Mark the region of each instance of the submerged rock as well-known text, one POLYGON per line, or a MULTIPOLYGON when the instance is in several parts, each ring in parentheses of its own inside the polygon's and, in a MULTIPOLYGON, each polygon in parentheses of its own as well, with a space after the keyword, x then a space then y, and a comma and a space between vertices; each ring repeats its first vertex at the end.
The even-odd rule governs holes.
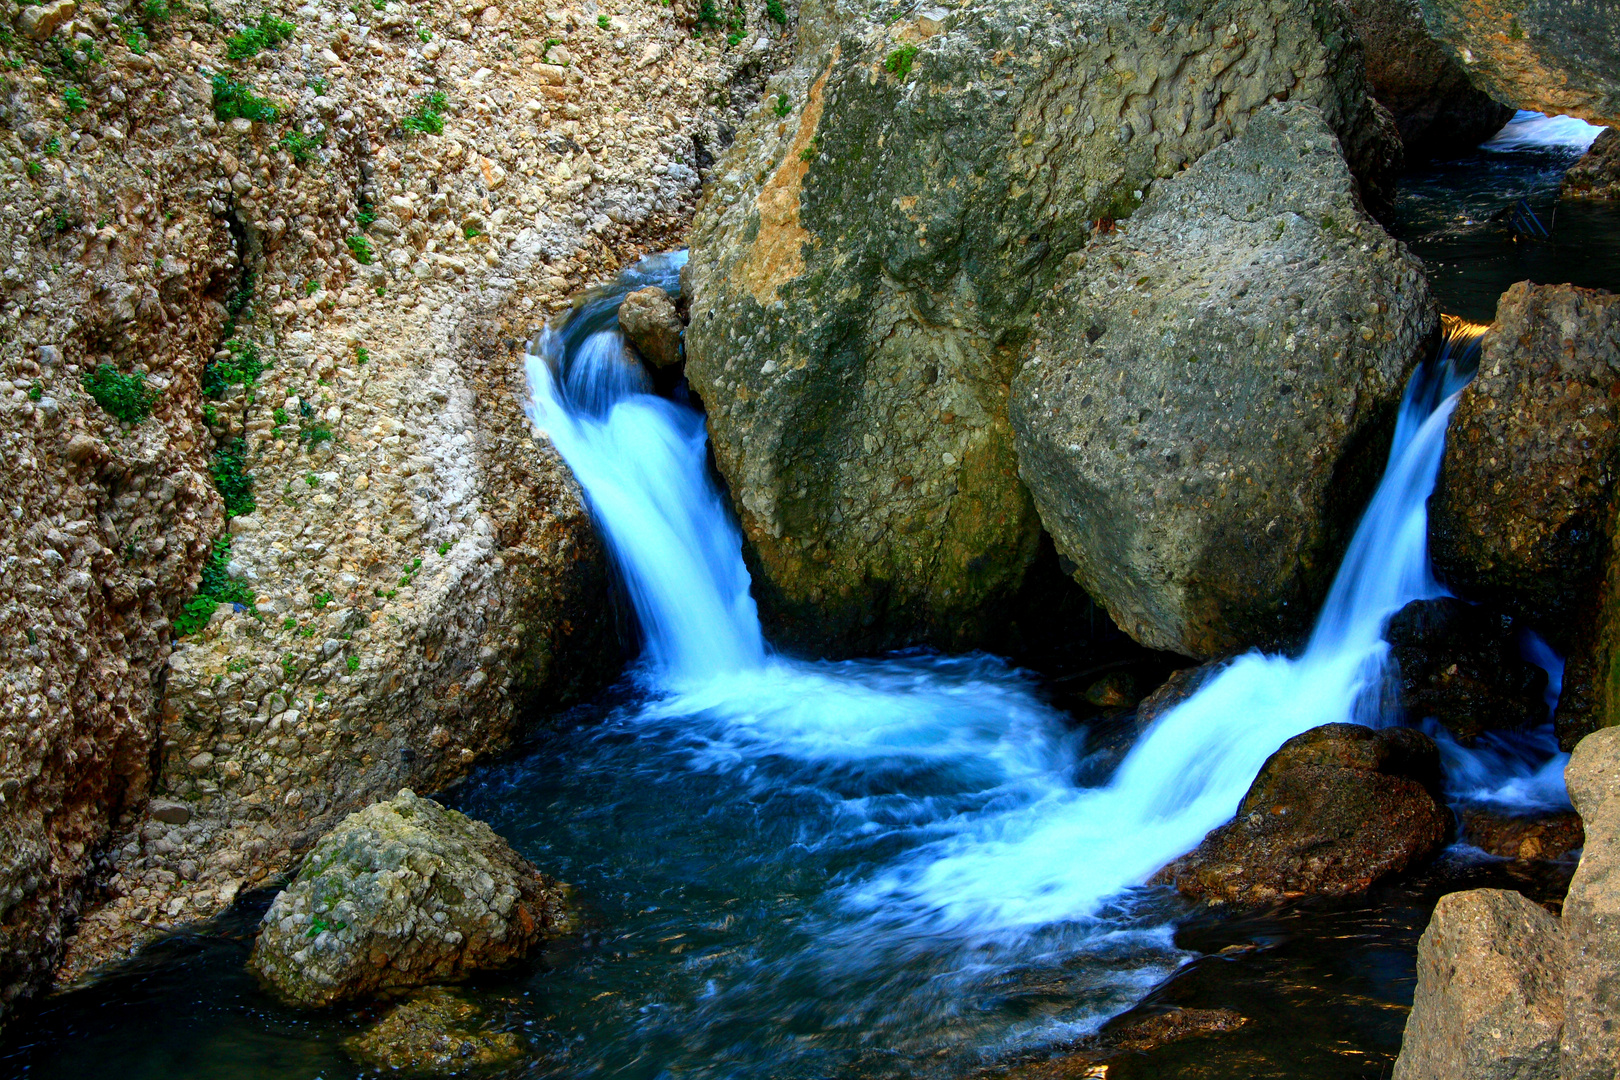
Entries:
POLYGON ((1620 7, 1606 0, 1578 3, 1559 0, 1420 0, 1426 27, 1462 65, 1475 85, 1498 101, 1546 113, 1575 115, 1601 125, 1620 123, 1620 7))
POLYGON ((1437 573, 1462 597, 1487 603, 1525 621, 1569 659, 1557 721, 1567 746, 1583 732, 1620 718, 1620 687, 1610 687, 1610 661, 1620 641, 1620 583, 1605 584, 1613 566, 1614 477, 1620 464, 1620 296, 1566 285, 1538 286, 1523 281, 1509 289, 1499 301, 1496 322, 1482 340, 1479 374, 1463 393, 1450 424, 1445 454, 1430 508, 1431 553, 1437 573))
POLYGON ((665 290, 657 286, 649 286, 629 293, 619 307, 618 318, 621 329, 644 358, 656 368, 673 367, 682 361, 681 342, 683 326, 672 300, 665 290))
POLYGON ((1559 1076, 1559 1036, 1563 1021, 1564 941, 1557 921, 1539 906, 1515 892, 1485 888, 1442 896, 1419 943, 1415 997, 1392 1080, 1552 1080, 1559 1076))
POLYGON ((1459 812, 1460 839, 1492 855, 1519 860, 1557 860, 1583 847, 1584 833, 1580 816, 1568 811, 1519 816, 1511 816, 1476 807, 1459 812))
POLYGON ((1384 634, 1399 672, 1400 705, 1410 719, 1434 718, 1462 743, 1469 744, 1483 731, 1544 725, 1548 716, 1545 671, 1522 658, 1512 620, 1451 597, 1413 601, 1391 618, 1384 634))
POLYGON ((1364 46, 1367 80, 1378 102, 1391 112, 1401 136, 1408 162, 1467 152, 1496 133, 1512 118, 1515 110, 1473 86, 1465 70, 1424 27, 1419 0, 1340 0, 1364 46))
POLYGON ((1340 722, 1315 728, 1289 740, 1268 759, 1242 802, 1234 821, 1211 832, 1198 848, 1158 872, 1150 883, 1174 885, 1183 895, 1215 904, 1257 906, 1314 895, 1341 896, 1363 892, 1379 879, 1400 872, 1437 852, 1446 840, 1450 815, 1436 800, 1440 785, 1440 758, 1435 744, 1426 736, 1410 728, 1375 729, 1340 722))
POLYGON ((316 844, 291 884, 278 895, 265 916, 248 964, 286 1000, 307 1007, 455 979, 523 957, 547 938, 565 931, 567 924, 566 887, 539 873, 486 825, 403 789, 397 797, 352 814, 316 844))
POLYGON ((1612 728, 1586 736, 1575 748, 1564 773, 1570 797, 1585 826, 1585 846, 1562 907, 1562 922, 1569 960, 1564 989, 1563 1077, 1567 1080, 1613 1080, 1620 1057, 1620 923, 1620 729, 1612 728))
POLYGON ((1604 129, 1578 162, 1568 170, 1562 183, 1560 193, 1562 197, 1600 199, 1620 199, 1620 131, 1613 127, 1604 129))
MULTIPOLYGON (((1270 98, 1314 103, 1372 186, 1391 158, 1393 127, 1365 92, 1353 38, 1335 5, 1314 0, 1170 4, 1139 0, 1056 6, 1029 0, 975 0, 949 9, 921 9, 891 22, 887 6, 838 4, 800 11, 798 57, 721 161, 695 224, 684 288, 691 297, 687 376, 706 404, 716 460, 737 507, 763 613, 785 640, 845 652, 922 639, 968 645, 995 631, 1037 550, 1040 524, 1019 476, 1006 404, 1034 310, 1091 235, 1092 224, 1129 216, 1148 187, 1243 131, 1270 98)), ((1416 275, 1403 292, 1425 297, 1416 275)))
POLYGON ((410 1074, 440 1075, 516 1062, 525 1054, 525 1042, 513 1032, 490 1029, 482 1010, 450 990, 432 988, 416 993, 392 1009, 381 1020, 361 1034, 346 1039, 343 1045, 350 1055, 367 1066, 410 1074))
POLYGON ((1076 565, 1075 578, 1130 635, 1148 646, 1203 658, 1290 644, 1307 630, 1383 463, 1385 439, 1408 374, 1427 345, 1438 319, 1419 262, 1363 212, 1331 126, 1314 106, 1291 102, 1260 109, 1243 134, 1157 187, 1127 228, 1099 238, 1066 262, 1064 278, 1036 323, 1028 360, 1013 382, 1010 408, 1022 476, 1059 551, 1076 565))

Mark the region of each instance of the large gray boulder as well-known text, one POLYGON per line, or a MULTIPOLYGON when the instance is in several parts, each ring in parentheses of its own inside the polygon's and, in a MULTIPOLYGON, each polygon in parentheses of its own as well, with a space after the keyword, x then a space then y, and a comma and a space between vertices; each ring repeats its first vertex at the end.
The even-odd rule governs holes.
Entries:
POLYGON ((1160 182, 1131 222, 1070 257, 1054 296, 1038 317, 1027 361, 1013 382, 1011 406, 1021 473, 1057 546, 1076 566, 1075 577, 1127 633, 1149 646, 1204 658, 1288 643, 1306 631, 1383 462, 1387 434, 1408 373, 1428 344, 1438 317, 1418 260, 1366 215, 1328 119, 1314 106, 1292 101, 1259 110, 1242 136, 1210 152, 1179 176, 1160 182))
POLYGON ((1407 162, 1467 152, 1496 133, 1514 115, 1513 107, 1501 104, 1471 84, 1466 71, 1424 27, 1420 0, 1340 0, 1364 45, 1368 83, 1378 102, 1392 113, 1401 136, 1407 162))
POLYGON ((1574 749, 1565 773, 1566 785, 1585 830, 1585 848, 1563 904, 1562 921, 1568 952, 1568 966, 1564 987, 1563 1080, 1613 1080, 1620 1061, 1620 729, 1608 728, 1585 737, 1574 749))
POLYGON ((1392 1080, 1555 1080, 1559 1075, 1559 1038, 1564 1016, 1563 988, 1564 946, 1558 922, 1542 908, 1513 891, 1479 889, 1442 896, 1419 943, 1416 991, 1392 1080))
POLYGON ((1572 114, 1603 125, 1620 124, 1620 0, 1420 0, 1427 28, 1462 65, 1475 85, 1497 100, 1546 113, 1572 114))
POLYGON ((1333 0, 1127 1, 1053 5, 1030 0, 972 0, 951 8, 922 6, 891 22, 889 6, 863 0, 804 4, 798 56, 719 164, 694 224, 684 290, 691 298, 686 375, 705 403, 715 454, 738 510, 763 612, 783 641, 848 651, 925 638, 967 645, 996 625, 1037 550, 1040 522, 1018 475, 1006 404, 1034 310, 1093 231, 1133 212, 1148 187, 1246 130, 1257 110, 1275 97, 1316 104, 1365 180, 1375 183, 1396 153, 1392 124, 1365 92, 1358 44, 1333 0))
POLYGON ((566 887, 542 875, 484 824, 403 789, 397 797, 352 814, 316 844, 291 884, 278 895, 266 913, 249 964, 282 997, 296 1005, 313 1006, 459 979, 476 970, 497 967, 525 956, 548 937, 562 933, 567 926, 566 887))

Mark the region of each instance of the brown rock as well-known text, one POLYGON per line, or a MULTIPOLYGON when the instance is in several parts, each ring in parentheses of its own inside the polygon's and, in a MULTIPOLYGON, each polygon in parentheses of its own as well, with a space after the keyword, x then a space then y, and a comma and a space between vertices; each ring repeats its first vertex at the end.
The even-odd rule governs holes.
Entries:
POLYGON ((1562 183, 1560 194, 1565 197, 1599 199, 1620 198, 1620 130, 1608 127, 1600 134, 1580 160, 1568 170, 1562 183))
POLYGON ((1580 817, 1573 812, 1557 812, 1525 816, 1506 816, 1481 808, 1470 808, 1459 813, 1461 839, 1492 855, 1521 860, 1557 860, 1584 846, 1584 831, 1580 817))
POLYGON ((1484 889, 1449 894, 1440 900, 1419 943, 1416 992, 1392 1080, 1554 1080, 1559 1074, 1559 1035, 1563 1020, 1562 977, 1565 945, 1556 919, 1516 892, 1484 889))
POLYGON ((361 1034, 345 1039, 343 1046, 357 1060, 376 1069, 416 1074, 443 1075, 511 1063, 524 1056, 525 1042, 513 1032, 492 1029, 481 1009, 452 991, 437 987, 418 992, 389 1011, 384 1018, 361 1034))
POLYGON ((665 290, 657 286, 649 286, 630 293, 624 298, 618 313, 619 325, 630 341, 645 359, 656 368, 672 367, 683 361, 681 342, 683 327, 673 302, 665 290))
POLYGON ((1162 685, 1138 704, 1136 722, 1137 730, 1144 730, 1164 715, 1197 693, 1207 680, 1226 666, 1229 660, 1220 660, 1175 671, 1162 685))
POLYGON ((1155 874, 1152 884, 1172 884, 1184 895, 1211 903, 1253 906, 1317 895, 1340 896, 1362 892, 1383 877, 1398 873, 1438 851, 1446 839, 1450 817, 1436 799, 1441 775, 1438 751, 1431 739, 1410 728, 1373 729, 1351 724, 1327 724, 1290 739, 1265 763, 1231 823, 1212 831, 1198 848, 1155 874))
POLYGON ((1462 65, 1452 58, 1423 25, 1421 8, 1417 0, 1339 0, 1363 42, 1367 79, 1377 101, 1391 112, 1401 136, 1408 162, 1465 152, 1491 137, 1514 115, 1514 108, 1496 101, 1472 85, 1462 65))

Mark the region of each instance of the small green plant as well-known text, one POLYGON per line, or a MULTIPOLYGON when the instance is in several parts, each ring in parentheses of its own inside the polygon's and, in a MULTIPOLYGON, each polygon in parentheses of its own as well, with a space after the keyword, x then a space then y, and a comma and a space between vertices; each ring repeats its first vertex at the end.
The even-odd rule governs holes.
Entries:
POLYGON ((266 11, 261 15, 257 24, 250 24, 238 33, 230 36, 227 40, 226 58, 239 61, 249 59, 266 49, 275 49, 292 38, 296 31, 296 26, 291 22, 277 18, 266 11))
POLYGON ((256 502, 252 493, 254 477, 245 470, 247 452, 245 442, 241 437, 226 442, 215 451, 210 466, 210 475, 224 500, 227 517, 237 517, 252 514, 256 508, 256 502))
POLYGON ((311 297, 321 289, 321 283, 315 279, 311 279, 306 282, 304 291, 306 298, 311 297))
POLYGON ((52 216, 52 224, 58 234, 66 232, 80 224, 80 220, 75 216, 70 214, 64 210, 57 210, 52 216))
POLYGON ((299 438, 311 450, 322 443, 333 440, 334 434, 325 421, 313 421, 301 427, 299 438))
POLYGON ((611 29, 611 22, 610 17, 604 13, 598 15, 597 22, 600 29, 605 30, 611 29))
POLYGON ((216 406, 211 402, 204 401, 202 408, 202 415, 206 425, 211 427, 218 426, 220 422, 216 406))
POLYGON ((196 632, 206 626, 220 603, 230 602, 252 612, 255 597, 246 584, 230 577, 228 568, 230 559, 231 537, 227 535, 215 540, 209 561, 204 566, 197 592, 173 621, 172 626, 176 637, 182 637, 196 632))
POLYGON ((386 295, 386 286, 381 284, 376 286, 375 291, 376 294, 380 299, 386 295))
POLYGON ((285 678, 289 681, 295 680, 297 676, 296 659, 293 653, 288 652, 282 659, 281 665, 285 678))
POLYGON ((272 416, 274 423, 278 426, 284 426, 290 423, 290 418, 284 407, 276 406, 273 411, 272 416))
POLYGON ((102 409, 119 420, 130 423, 139 423, 148 417, 159 394, 146 386, 144 374, 137 372, 125 375, 110 363, 102 363, 94 371, 82 375, 81 385, 102 409))
POLYGON ((328 88, 328 80, 323 77, 317 77, 308 81, 306 85, 318 96, 325 96, 328 88))
POLYGON ((811 163, 819 156, 820 150, 820 137, 817 135, 811 139, 807 145, 799 152, 799 160, 806 163, 811 163))
POLYGON ((211 361, 205 366, 201 382, 201 388, 204 394, 217 400, 223 397, 230 386, 241 385, 250 387, 255 384, 264 371, 273 366, 263 360, 255 343, 232 338, 224 344, 229 354, 229 358, 211 361))
POLYGON ((30 179, 37 179, 44 173, 44 167, 38 161, 30 159, 25 165, 25 170, 30 179))
POLYGON ((142 18, 148 23, 159 23, 169 21, 174 11, 179 5, 173 5, 167 0, 142 0, 140 8, 142 18))
POLYGON ((45 154, 54 156, 61 152, 61 140, 58 136, 53 136, 43 144, 42 150, 45 154))
POLYGON ((324 139, 323 135, 309 136, 297 131, 290 131, 283 135, 278 145, 289 154, 296 163, 306 164, 316 160, 316 150, 323 145, 324 139))
POLYGON ((123 38, 128 49, 136 55, 143 55, 147 52, 149 38, 144 28, 136 25, 131 25, 123 28, 123 38))
POLYGON ((357 224, 362 228, 369 228, 376 220, 378 215, 372 204, 362 196, 358 204, 356 215, 357 224))
POLYGON ((562 39, 554 38, 549 38, 545 40, 541 53, 541 62, 549 62, 548 54, 551 49, 555 47, 563 44, 562 39))
POLYGON ((347 669, 352 673, 359 670, 361 662, 357 656, 351 655, 346 658, 347 669))
POLYGON ((437 549, 437 553, 441 557, 446 555, 453 545, 453 541, 447 541, 440 544, 437 549))
POLYGON ((77 87, 69 86, 63 92, 62 98, 65 105, 70 112, 76 115, 88 108, 88 101, 77 87))
POLYGON ((444 131, 444 113, 448 106, 448 97, 441 91, 434 91, 419 96, 417 109, 400 120, 400 127, 408 133, 439 135, 444 131))
POLYGON ((788 18, 782 0, 766 0, 766 16, 781 25, 786 25, 788 18))
POLYGON ((274 122, 280 115, 280 108, 268 100, 257 96, 246 83, 237 82, 221 74, 212 77, 212 105, 216 121, 225 122, 240 118, 256 122, 274 122))
POLYGON ((331 592, 323 592, 313 597, 313 603, 316 610, 322 610, 333 601, 334 597, 331 592))
POLYGON ((317 488, 320 484, 320 479, 316 474, 312 473, 306 475, 305 479, 306 485, 312 488, 317 488))
POLYGON ((43 386, 39 380, 35 379, 31 383, 26 395, 30 401, 36 402, 41 401, 44 395, 43 386))
POLYGON ((298 620, 294 617, 289 616, 283 621, 282 630, 295 630, 298 626, 298 620))
POLYGON ((469 223, 463 226, 464 239, 471 240, 478 236, 483 235, 481 230, 474 224, 469 223))
POLYGON ((371 265, 374 261, 374 253, 370 239, 362 235, 355 235, 346 239, 345 243, 354 259, 362 265, 371 265))
POLYGON ((788 97, 785 93, 779 93, 773 109, 775 115, 780 118, 784 118, 790 114, 792 110, 792 104, 788 97))
POLYGON ((884 68, 898 79, 904 81, 912 71, 915 59, 919 51, 918 45, 907 44, 892 51, 884 62, 884 68))
POLYGON ((425 44, 431 41, 433 37, 432 32, 426 28, 419 25, 416 31, 419 41, 425 44))
POLYGON ((369 352, 365 346, 357 344, 355 353, 357 364, 362 365, 369 363, 370 357, 369 352))

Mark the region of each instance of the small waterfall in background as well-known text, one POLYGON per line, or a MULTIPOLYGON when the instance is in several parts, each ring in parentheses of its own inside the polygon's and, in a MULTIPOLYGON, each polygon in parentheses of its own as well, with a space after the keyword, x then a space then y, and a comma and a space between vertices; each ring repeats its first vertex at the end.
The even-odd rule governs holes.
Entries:
MULTIPOLYGON (((668 748, 659 768, 692 770, 740 784, 762 802, 791 797, 804 815, 789 841, 820 859, 819 897, 795 923, 793 952, 712 981, 698 1008, 729 1024, 775 994, 837 992, 837 1017, 821 1021, 904 1047, 937 1043, 943 1014, 957 1014, 1020 971, 1062 969, 1072 1005, 996 1032, 1002 1042, 1085 1031, 1132 1004, 1189 957, 1173 947, 1174 917, 1162 892, 1137 886, 1230 818, 1266 758, 1290 737, 1330 721, 1383 722, 1388 647, 1381 636, 1388 618, 1410 601, 1446 595, 1428 567, 1426 509, 1457 394, 1469 377, 1479 330, 1454 325, 1441 353, 1415 373, 1406 389, 1386 471, 1353 538, 1309 642, 1298 658, 1251 653, 1235 659, 1145 732, 1104 786, 1079 788, 1073 780, 1085 736, 1042 700, 1035 680, 989 655, 947 657, 920 651, 861 661, 808 663, 772 654, 763 640, 730 508, 708 472, 703 418, 687 404, 656 397, 618 332, 614 311, 623 293, 653 280, 674 293, 682 255, 646 261, 534 343, 527 361, 533 423, 550 437, 582 485, 635 604, 646 648, 633 673, 640 697, 617 712, 599 740, 634 738, 668 748)), ((1443 747, 1459 797, 1512 804, 1520 788, 1542 801, 1561 799, 1561 765, 1539 744, 1482 741, 1479 748, 1443 747)))

